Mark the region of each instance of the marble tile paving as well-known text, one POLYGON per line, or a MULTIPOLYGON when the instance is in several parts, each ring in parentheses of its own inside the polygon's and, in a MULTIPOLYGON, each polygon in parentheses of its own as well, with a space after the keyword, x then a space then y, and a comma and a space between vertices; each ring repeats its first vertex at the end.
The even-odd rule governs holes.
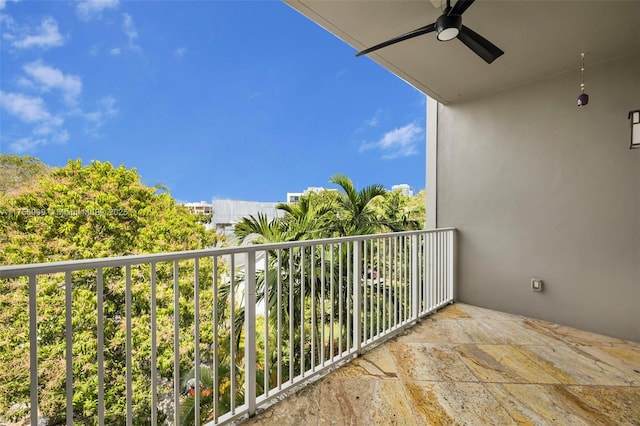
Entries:
POLYGON ((244 423, 250 425, 508 425, 640 425, 640 343, 621 340, 546 322, 458 303, 447 307, 394 338, 262 412, 244 423))

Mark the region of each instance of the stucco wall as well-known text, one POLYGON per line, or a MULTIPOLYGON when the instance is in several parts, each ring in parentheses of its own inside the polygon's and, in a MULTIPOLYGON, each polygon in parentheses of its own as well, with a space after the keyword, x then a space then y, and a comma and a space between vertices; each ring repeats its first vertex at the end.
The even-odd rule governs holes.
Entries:
POLYGON ((438 106, 437 198, 437 226, 459 228, 458 299, 465 302, 556 322, 609 335, 640 341, 640 150, 630 150, 628 110, 640 108, 640 54, 586 67, 586 90, 590 97, 589 105, 581 109, 574 105, 580 88, 578 70, 453 106, 438 106), (532 276, 545 281, 544 293, 532 293, 530 283, 532 276))

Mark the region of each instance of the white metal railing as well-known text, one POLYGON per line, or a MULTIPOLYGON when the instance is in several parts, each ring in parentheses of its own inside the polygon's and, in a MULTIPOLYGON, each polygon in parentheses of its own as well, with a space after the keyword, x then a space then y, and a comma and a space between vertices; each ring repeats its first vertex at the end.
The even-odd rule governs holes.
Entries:
POLYGON ((24 356, 30 359, 28 404, 32 425, 38 425, 38 417, 66 419, 66 424, 88 421, 99 424, 157 424, 163 419, 177 424, 176 419, 193 418, 192 424, 222 424, 246 416, 253 416, 257 409, 292 387, 360 353, 364 348, 390 336, 420 318, 453 301, 455 240, 455 229, 441 229, 148 255, 0 267, 0 283, 28 292, 29 327, 24 356), (45 357, 57 357, 66 371, 59 392, 66 409, 43 408, 41 382, 51 376, 45 369, 56 363, 45 357), (95 366, 97 377, 93 410, 80 405, 76 382, 87 369, 87 355, 95 366), (49 318, 40 302, 42 292, 58 297, 66 318, 49 318), (64 353, 52 354, 40 338, 54 327, 65 343, 64 353), (95 301, 95 323, 81 320, 85 307, 74 304, 88 290, 95 301), (87 354, 87 332, 96 353, 87 354), (144 399, 133 393, 146 386, 144 399), (116 345, 124 329, 124 347, 116 345), (78 364, 76 353, 82 353, 84 366, 78 364), (122 389, 121 394, 113 394, 112 389, 122 389))

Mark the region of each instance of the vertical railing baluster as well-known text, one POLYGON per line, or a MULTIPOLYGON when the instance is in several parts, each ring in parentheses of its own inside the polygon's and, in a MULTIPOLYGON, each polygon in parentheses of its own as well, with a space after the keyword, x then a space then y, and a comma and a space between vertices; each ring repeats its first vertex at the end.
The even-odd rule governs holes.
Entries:
POLYGON ((398 314, 398 326, 402 325, 403 321, 404 308, 405 302, 404 297, 404 236, 398 236, 398 276, 397 280, 398 286, 398 297, 399 301, 398 314))
POLYGON ((449 232, 451 236, 451 244, 449 256, 450 267, 450 271, 449 296, 452 301, 455 300, 456 295, 455 292, 455 288, 457 268, 457 263, 456 265, 457 258, 456 254, 457 250, 457 230, 451 230, 447 232, 449 232))
POLYGON ((294 264, 293 260, 294 252, 294 248, 288 248, 289 254, 289 289, 288 293, 289 297, 289 369, 289 382, 293 384, 295 371, 294 368, 295 343, 294 336, 294 277, 293 279, 294 271, 294 264))
POLYGON ((432 306, 435 310, 437 306, 437 289, 438 273, 437 268, 438 270, 437 257, 437 233, 431 234, 432 256, 432 266, 431 264, 432 271, 432 306))
POLYGON ((37 331, 37 279, 36 275, 29 275, 29 304, 30 356, 30 412, 31 426, 38 426, 39 413, 38 400, 38 368, 37 331))
POLYGON ((338 317, 339 325, 338 347, 338 352, 341 356, 343 352, 343 264, 342 260, 343 256, 343 243, 339 243, 338 277, 338 293, 339 302, 338 317))
POLYGON ((157 332, 156 305, 156 262, 150 262, 151 274, 151 310, 150 314, 151 340, 151 364, 150 368, 151 380, 151 425, 157 425, 157 352, 156 354, 157 347, 156 336, 157 332))
POLYGON ((300 303, 300 373, 301 377, 305 377, 305 337, 305 300, 305 281, 306 277, 305 272, 305 259, 306 249, 303 245, 300 249, 301 253, 300 268, 301 280, 300 303))
POLYGON ((333 361, 334 357, 334 342, 335 314, 335 302, 334 287, 335 283, 334 276, 335 261, 334 254, 334 244, 330 244, 329 252, 330 258, 330 298, 331 318, 329 322, 330 326, 329 332, 330 336, 329 335, 330 341, 329 345, 330 355, 330 360, 333 361))
POLYGON ((369 328, 368 327, 368 300, 367 296, 368 290, 367 264, 368 260, 367 242, 366 239, 361 241, 355 241, 354 244, 357 244, 359 248, 362 247, 362 251, 359 251, 362 261, 361 270, 359 275, 356 275, 358 282, 360 288, 361 286, 361 310, 362 320, 361 341, 367 341, 369 328))
POLYGON ((320 320, 320 358, 319 362, 321 366, 324 366, 325 356, 325 277, 325 256, 326 246, 321 244, 321 250, 320 261, 321 269, 320 271, 321 275, 320 280, 321 290, 320 301, 321 305, 320 320))
POLYGON ((411 295, 412 308, 411 319, 414 320, 418 318, 419 314, 419 273, 418 269, 419 263, 418 250, 419 252, 419 244, 418 235, 412 235, 411 238, 411 295))
POLYGON ((235 347, 236 347, 235 340, 235 254, 230 254, 230 295, 229 293, 230 302, 230 359, 230 411, 232 415, 235 414, 236 382, 235 375, 235 362, 236 358, 235 347))
POLYGON ((435 233, 429 233, 429 240, 430 254, 429 258, 430 280, 429 284, 430 292, 430 310, 435 309, 436 303, 436 273, 437 265, 435 261, 435 233))
POLYGON ((72 285, 71 272, 67 271, 65 274, 65 336, 66 346, 65 350, 66 366, 66 425, 73 425, 73 350, 72 352, 73 340, 72 311, 72 285))
POLYGON ((245 310, 245 386, 245 401, 248 407, 248 413, 249 417, 253 417, 256 413, 256 331, 256 251, 249 251, 246 253, 245 278, 246 293, 245 310))
POLYGON ((282 263, 281 255, 282 249, 277 249, 277 265, 276 269, 277 277, 277 384, 278 390, 282 389, 282 263))
POLYGON ((437 303, 439 307, 442 302, 443 298, 442 289, 442 283, 444 279, 444 275, 442 266, 443 266, 442 234, 440 232, 436 232, 437 240, 437 269, 439 276, 437 288, 438 290, 438 294, 437 303))
POLYGON ((382 308, 381 293, 380 270, 381 259, 380 256, 380 245, 381 239, 377 237, 376 242, 376 258, 375 273, 377 288, 376 311, 377 325, 376 334, 379 336, 381 332, 381 317, 383 314, 382 308))
POLYGON ((219 325, 218 322, 219 311, 218 313, 219 293, 218 264, 218 260, 217 256, 213 256, 212 259, 213 265, 212 280, 213 302, 213 382, 213 419, 214 423, 218 423, 219 411, 218 405, 219 395, 219 384, 220 380, 219 375, 219 353, 218 330, 219 325))
POLYGON ((421 312, 422 314, 426 313, 428 305, 427 304, 427 290, 426 275, 427 271, 426 266, 426 235, 422 234, 420 237, 420 270, 421 292, 421 312))
POLYGON ((374 266, 374 243, 372 239, 368 239, 365 247, 369 247, 369 259, 370 265, 367 265, 367 272, 369 276, 369 284, 370 288, 369 295, 369 317, 369 339, 373 341, 374 333, 374 275, 373 270, 374 266))
POLYGON ((270 353, 269 340, 269 264, 269 250, 264 250, 264 263, 263 286, 264 323, 264 361, 263 388, 265 397, 269 395, 270 386, 269 375, 270 368, 269 351, 270 353))
POLYGON ((381 269, 382 273, 383 293, 382 305, 382 330, 386 332, 387 328, 387 318, 388 314, 387 309, 387 301, 389 290, 389 283, 387 279, 387 257, 386 249, 388 238, 382 239, 382 265, 381 269))
POLYGON ((316 361, 316 343, 315 339, 316 335, 316 275, 315 261, 316 263, 315 245, 311 245, 310 248, 311 292, 310 291, 311 302, 310 341, 311 345, 310 352, 310 371, 315 371, 316 361))
POLYGON ((419 292, 419 311, 421 317, 425 312, 426 303, 425 302, 425 276, 424 261, 425 245, 424 234, 417 235, 418 241, 418 246, 419 254, 418 265, 419 277, 418 277, 420 285, 419 292))
POLYGON ((173 318, 174 334, 173 345, 174 359, 173 372, 174 390, 173 407, 174 423, 178 423, 180 416, 180 350, 179 345, 180 341, 179 318, 180 307, 179 302, 180 295, 179 288, 179 267, 178 260, 174 260, 173 267, 173 281, 174 303, 173 309, 174 313, 173 318))
POLYGON ((362 254, 360 248, 360 241, 354 241, 353 248, 353 308, 353 324, 354 344, 354 348, 357 353, 360 353, 362 342, 362 317, 361 319, 362 288, 360 284, 361 278, 361 273, 360 269, 362 260, 362 254))
POLYGON ((403 283, 403 291, 404 299, 403 308, 404 306, 403 315, 403 324, 405 324, 409 318, 409 312, 411 308, 410 293, 410 282, 409 284, 410 276, 409 253, 409 247, 408 243, 409 237, 405 235, 402 237, 403 241, 403 272, 404 276, 403 283))
POLYGON ((405 236, 399 236, 399 267, 399 277, 398 281, 399 287, 399 317, 398 326, 401 326, 403 323, 405 318, 404 314, 405 314, 406 299, 405 298, 405 264, 404 260, 405 236))
POLYGON ((448 275, 449 271, 448 266, 448 252, 449 254, 448 248, 449 244, 448 243, 448 233, 442 233, 442 238, 443 242, 442 245, 443 250, 442 255, 443 279, 443 292, 442 303, 446 302, 448 298, 448 275))
POLYGON ((125 349, 126 353, 126 426, 133 426, 133 400, 132 373, 133 369, 132 360, 132 293, 131 270, 131 265, 126 265, 125 270, 126 280, 125 285, 126 337, 126 345, 125 349))
POLYGON ((346 271, 347 274, 345 286, 346 287, 345 302, 346 310, 345 308, 346 318, 346 348, 349 353, 352 347, 351 344, 352 329, 351 324, 352 316, 352 312, 350 312, 351 304, 351 272, 353 261, 351 253, 351 243, 347 241, 347 255, 346 262, 347 260, 346 271))
POLYGON ((104 390, 104 293, 103 270, 102 268, 98 268, 97 273, 97 352, 98 374, 98 423, 100 426, 104 426, 105 417, 104 390))
POLYGON ((445 255, 446 251, 445 251, 443 234, 440 232, 438 232, 439 244, 438 253, 439 251, 439 268, 440 274, 439 293, 440 291, 439 303, 441 306, 445 298, 445 283, 446 277, 445 273, 446 269, 445 264, 445 255))
POLYGON ((398 298, 399 294, 398 289, 398 276, 399 272, 398 263, 398 251, 399 241, 398 237, 393 237, 393 262, 391 274, 392 274, 393 289, 394 301, 393 316, 394 314, 394 327, 397 327, 399 318, 399 302, 398 298))
POLYGON ((195 409, 194 422, 195 426, 200 426, 201 396, 202 392, 201 387, 201 373, 200 350, 200 335, 199 294, 200 287, 199 280, 199 258, 194 258, 194 288, 193 286, 194 304, 194 373, 195 384, 194 403, 194 411, 195 409))

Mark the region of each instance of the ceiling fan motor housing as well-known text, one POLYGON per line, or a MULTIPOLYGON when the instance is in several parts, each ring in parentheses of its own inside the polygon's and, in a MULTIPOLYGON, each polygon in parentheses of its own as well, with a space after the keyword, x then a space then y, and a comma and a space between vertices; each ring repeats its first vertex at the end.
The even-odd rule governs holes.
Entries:
POLYGON ((437 39, 440 41, 448 41, 453 39, 457 37, 460 31, 462 24, 462 17, 459 15, 448 15, 445 13, 438 18, 436 22, 436 27, 437 39))
POLYGON ((437 21, 409 32, 393 38, 361 51, 355 55, 359 56, 370 53, 382 48, 429 33, 436 32, 436 36, 439 41, 448 41, 456 38, 488 64, 490 64, 496 59, 505 53, 502 50, 471 29, 462 25, 462 15, 476 0, 457 0, 453 8, 451 5, 451 0, 447 0, 447 5, 442 15, 438 17, 437 21))

